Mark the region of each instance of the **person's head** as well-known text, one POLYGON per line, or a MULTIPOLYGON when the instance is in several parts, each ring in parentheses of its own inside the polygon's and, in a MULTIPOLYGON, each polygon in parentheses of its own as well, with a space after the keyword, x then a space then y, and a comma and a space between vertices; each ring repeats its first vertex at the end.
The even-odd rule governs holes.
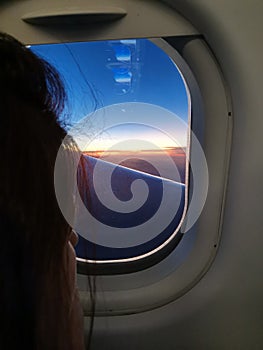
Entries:
POLYGON ((2 319, 0 331, 0 349, 13 349, 24 346, 28 349, 73 349, 72 330, 70 323, 70 315, 72 296, 72 275, 74 275, 74 266, 71 270, 69 259, 74 260, 74 253, 69 248, 68 242, 72 234, 72 230, 62 215, 57 203, 54 187, 54 168, 57 152, 66 134, 61 125, 60 116, 64 106, 65 90, 57 72, 51 65, 38 57, 22 44, 7 34, 0 33, 0 213, 0 230, 1 234, 0 255, 0 314, 2 319))

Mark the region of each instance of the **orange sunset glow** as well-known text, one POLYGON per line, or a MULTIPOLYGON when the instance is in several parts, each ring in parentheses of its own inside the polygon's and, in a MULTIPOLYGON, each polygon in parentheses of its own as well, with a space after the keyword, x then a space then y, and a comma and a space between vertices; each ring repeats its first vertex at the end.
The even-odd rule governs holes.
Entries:
POLYGON ((146 150, 135 151, 113 150, 105 150, 87 151, 83 152, 84 155, 96 158, 132 169, 144 172, 153 175, 160 176, 158 170, 161 169, 162 173, 162 177, 180 182, 185 182, 186 154, 186 148, 176 147, 168 147, 161 150, 160 149, 146 150), (178 175, 175 179, 175 173, 171 174, 171 170, 167 163, 167 155, 171 158, 174 163, 178 171, 178 175))

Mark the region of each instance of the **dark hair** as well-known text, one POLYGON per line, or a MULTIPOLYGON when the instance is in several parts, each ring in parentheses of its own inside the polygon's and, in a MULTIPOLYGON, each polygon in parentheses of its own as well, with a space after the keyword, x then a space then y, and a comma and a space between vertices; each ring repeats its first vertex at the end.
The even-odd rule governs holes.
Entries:
POLYGON ((54 186, 54 166, 58 150, 66 134, 61 124, 60 116, 65 103, 65 91, 59 75, 51 65, 34 54, 26 47, 9 35, 0 33, 0 165, 0 227, 1 231, 0 254, 0 316, 3 320, 0 330, 0 348, 9 350, 24 346, 28 349, 73 349, 72 331, 69 318, 71 296, 67 273, 67 245, 71 228, 62 215, 57 203, 54 186))

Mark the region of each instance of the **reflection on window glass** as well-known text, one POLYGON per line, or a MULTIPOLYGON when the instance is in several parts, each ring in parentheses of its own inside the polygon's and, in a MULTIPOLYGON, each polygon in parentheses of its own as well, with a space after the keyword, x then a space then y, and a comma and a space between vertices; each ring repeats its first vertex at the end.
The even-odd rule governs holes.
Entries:
POLYGON ((68 127, 69 134, 77 128, 78 134, 75 139, 83 155, 78 174, 80 179, 85 171, 88 175, 86 182, 86 189, 79 194, 88 211, 85 233, 79 231, 80 238, 76 251, 79 259, 103 262, 134 260, 151 254, 159 250, 175 237, 181 224, 186 204, 187 180, 187 168, 186 155, 188 151, 189 117, 189 97, 184 80, 175 63, 164 51, 147 39, 131 39, 125 40, 42 45, 30 47, 33 51, 53 64, 61 74, 65 83, 69 99, 67 112, 70 116, 68 127))

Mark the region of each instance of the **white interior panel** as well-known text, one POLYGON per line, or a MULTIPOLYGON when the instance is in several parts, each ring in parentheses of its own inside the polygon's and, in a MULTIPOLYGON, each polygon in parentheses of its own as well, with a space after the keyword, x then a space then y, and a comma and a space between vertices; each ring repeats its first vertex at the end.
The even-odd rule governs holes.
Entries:
POLYGON ((178 35, 188 35, 197 33, 193 26, 180 16, 176 15, 166 6, 159 1, 123 0, 101 0, 99 1, 93 0, 59 1, 45 0, 14 0, 1 3, 0 22, 0 30, 8 32, 27 44, 44 43, 79 41, 108 39, 133 38, 178 35), (87 12, 109 12, 118 10, 128 14, 118 20, 108 20, 106 15, 105 20, 94 24, 94 19, 91 18, 91 22, 76 24, 73 17, 73 24, 70 24, 70 19, 64 26, 48 24, 42 25, 30 24, 24 21, 23 18, 35 15, 56 14, 63 13, 72 14, 87 12), (156 21, 156 18, 161 19, 156 21))

